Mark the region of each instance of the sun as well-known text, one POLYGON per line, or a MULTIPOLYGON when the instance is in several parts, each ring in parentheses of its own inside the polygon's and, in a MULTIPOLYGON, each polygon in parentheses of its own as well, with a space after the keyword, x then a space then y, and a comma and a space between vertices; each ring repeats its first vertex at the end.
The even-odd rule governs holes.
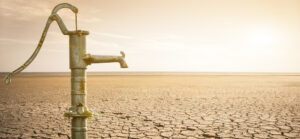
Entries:
POLYGON ((278 35, 278 34, 275 30, 264 28, 255 28, 247 31, 247 36, 246 34, 247 39, 249 42, 249 44, 261 46, 268 46, 273 45, 277 43, 279 38, 278 35))

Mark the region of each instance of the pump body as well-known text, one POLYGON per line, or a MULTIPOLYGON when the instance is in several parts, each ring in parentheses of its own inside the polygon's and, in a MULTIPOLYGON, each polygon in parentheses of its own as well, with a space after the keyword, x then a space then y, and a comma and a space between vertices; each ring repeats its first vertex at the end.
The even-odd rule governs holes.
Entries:
POLYGON ((75 32, 71 34, 69 34, 69 49, 71 76, 71 106, 69 110, 65 115, 71 118, 71 126, 72 138, 77 139, 82 139, 87 138, 87 125, 86 118, 91 117, 92 113, 87 110, 86 103, 86 71, 87 65, 84 59, 83 59, 86 54, 86 35, 88 35, 88 31, 80 34, 75 32))

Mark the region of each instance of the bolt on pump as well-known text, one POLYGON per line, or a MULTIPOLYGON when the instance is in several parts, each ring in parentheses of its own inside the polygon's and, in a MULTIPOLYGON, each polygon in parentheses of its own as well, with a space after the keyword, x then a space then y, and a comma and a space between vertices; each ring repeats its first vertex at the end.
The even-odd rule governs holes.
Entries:
POLYGON ((122 69, 123 68, 128 68, 127 64, 124 59, 126 55, 121 50, 121 56, 94 55, 88 54, 86 52, 86 36, 90 33, 87 31, 77 29, 77 18, 78 8, 70 4, 66 3, 62 3, 57 5, 53 10, 47 21, 41 37, 36 49, 29 59, 21 66, 12 72, 8 74, 4 82, 8 85, 11 81, 11 77, 19 73, 25 69, 35 58, 39 52, 45 39, 48 30, 50 25, 54 21, 56 21, 61 31, 65 35, 69 35, 69 55, 71 74, 71 106, 64 116, 71 118, 71 135, 72 139, 87 139, 87 118, 92 117, 92 113, 88 109, 86 105, 86 93, 87 95, 86 86, 86 70, 88 65, 95 63, 100 63, 119 62, 122 69), (67 8, 75 13, 75 21, 76 31, 69 31, 66 27, 61 18, 57 13, 60 9, 67 8))

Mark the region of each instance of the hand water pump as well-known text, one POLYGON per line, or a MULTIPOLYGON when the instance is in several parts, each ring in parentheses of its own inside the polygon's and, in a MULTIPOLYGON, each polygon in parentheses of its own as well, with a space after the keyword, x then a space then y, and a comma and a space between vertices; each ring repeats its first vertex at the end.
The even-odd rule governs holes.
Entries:
POLYGON ((92 113, 88 109, 86 105, 86 70, 87 66, 93 63, 98 63, 119 62, 122 69, 123 68, 128 68, 128 67, 124 59, 126 55, 121 50, 121 56, 92 55, 86 53, 86 36, 90 33, 87 31, 77 29, 77 17, 78 9, 74 6, 67 3, 63 3, 58 5, 53 9, 51 14, 48 19, 45 27, 39 42, 36 49, 30 58, 20 67, 12 72, 8 74, 5 80, 6 84, 9 84, 11 81, 11 77, 25 69, 36 57, 45 39, 48 30, 50 25, 54 21, 56 21, 61 31, 65 35, 69 35, 69 49, 71 76, 71 106, 69 109, 69 111, 64 114, 67 117, 71 118, 71 137, 74 139, 83 139, 87 138, 87 126, 86 119, 92 116, 92 113), (68 31, 59 15, 56 13, 63 8, 67 8, 71 10, 75 13, 75 21, 76 31, 68 31))

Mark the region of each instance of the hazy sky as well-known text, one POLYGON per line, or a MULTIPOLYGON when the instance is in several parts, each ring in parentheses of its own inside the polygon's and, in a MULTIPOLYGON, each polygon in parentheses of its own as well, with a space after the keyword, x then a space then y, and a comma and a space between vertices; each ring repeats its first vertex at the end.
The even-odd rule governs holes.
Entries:
MULTIPOLYGON (((211 72, 300 72, 300 0, 94 0, 78 1, 64 1, 79 7, 78 22, 79 29, 91 31, 87 39, 87 51, 92 54, 103 54, 120 55, 119 51, 123 50, 126 54, 126 60, 130 69, 121 69, 117 63, 107 64, 95 64, 88 67, 88 71, 188 71, 211 72)), ((47 19, 55 5, 62 1, 46 0, 0 0, 0 72, 6 72, 14 70, 26 61, 36 48, 47 19)), ((54 21, 50 28, 42 49, 35 60, 25 71, 30 72, 46 72, 69 71, 68 36, 62 35, 56 23, 54 21)), ((68 9, 64 9, 59 12, 69 30, 74 30, 74 14, 68 9)))

